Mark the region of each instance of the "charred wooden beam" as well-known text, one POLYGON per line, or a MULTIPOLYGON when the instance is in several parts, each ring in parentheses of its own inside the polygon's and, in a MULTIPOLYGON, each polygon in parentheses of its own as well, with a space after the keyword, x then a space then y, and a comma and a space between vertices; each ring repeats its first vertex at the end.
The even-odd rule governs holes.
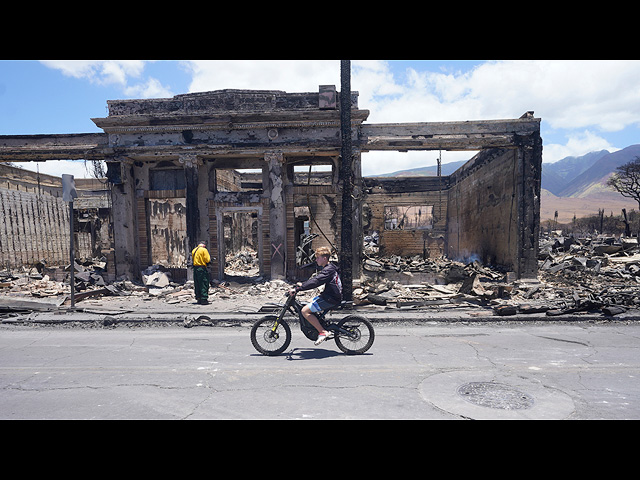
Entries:
POLYGON ((381 150, 425 150, 432 149, 455 150, 479 150, 484 148, 507 147, 517 147, 521 142, 520 137, 538 134, 540 126, 540 119, 528 114, 518 119, 448 122, 408 123, 362 124, 360 128, 360 147, 362 151, 381 150))
POLYGON ((347 301, 352 300, 352 199, 353 186, 352 171, 351 111, 350 60, 341 60, 340 118, 341 122, 341 157, 340 182, 342 186, 341 247, 340 256, 340 266, 343 289, 343 299, 347 301))
POLYGON ((22 135, 0 135, 0 162, 6 161, 13 162, 50 160, 103 159, 102 149, 108 144, 108 135, 104 133, 85 133, 81 134, 22 135))

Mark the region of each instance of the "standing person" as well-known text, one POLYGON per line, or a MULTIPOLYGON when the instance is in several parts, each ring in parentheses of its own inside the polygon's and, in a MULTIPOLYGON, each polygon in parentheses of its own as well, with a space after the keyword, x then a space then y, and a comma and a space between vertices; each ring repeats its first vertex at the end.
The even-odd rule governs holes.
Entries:
POLYGON ((206 248, 206 244, 203 240, 192 252, 194 275, 194 284, 195 296, 198 304, 208 304, 209 276, 207 268, 207 264, 210 263, 210 255, 206 248))
POLYGON ((330 251, 328 247, 318 247, 315 251, 317 265, 322 268, 321 272, 303 283, 298 282, 295 288, 291 289, 292 294, 299 291, 311 290, 321 285, 325 285, 323 292, 317 296, 308 304, 303 307, 302 313, 306 320, 318 330, 318 338, 314 345, 318 345, 328 338, 332 338, 333 333, 324 329, 317 318, 314 314, 340 304, 342 299, 342 284, 340 279, 338 266, 329 261, 330 255, 330 251))

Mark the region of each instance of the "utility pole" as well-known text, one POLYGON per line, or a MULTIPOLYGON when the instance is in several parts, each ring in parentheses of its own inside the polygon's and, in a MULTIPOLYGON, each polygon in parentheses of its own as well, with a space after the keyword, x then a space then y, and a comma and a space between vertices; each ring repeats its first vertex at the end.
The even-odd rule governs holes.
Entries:
POLYGON ((343 300, 351 301, 353 288, 352 281, 353 270, 352 265, 352 195, 353 189, 352 156, 351 125, 351 96, 350 73, 350 60, 341 60, 340 120, 341 126, 341 167, 339 176, 342 187, 341 249, 340 254, 340 271, 343 288, 343 300))
POLYGON ((75 267, 74 236, 73 213, 73 199, 78 197, 76 189, 73 175, 62 174, 61 178, 63 190, 63 201, 69 203, 69 213, 70 235, 70 277, 71 299, 71 308, 75 307, 75 277, 74 273, 75 267))

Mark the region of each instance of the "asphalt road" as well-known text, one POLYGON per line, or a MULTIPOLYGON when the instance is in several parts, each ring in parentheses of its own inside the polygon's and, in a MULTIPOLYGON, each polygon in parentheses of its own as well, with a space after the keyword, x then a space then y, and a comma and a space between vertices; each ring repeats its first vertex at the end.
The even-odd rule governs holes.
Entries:
POLYGON ((185 328, 178 326, 87 328, 16 326, 0 325, 0 419, 454 419, 640 419, 640 322, 518 323, 462 323, 423 322, 419 324, 375 324, 377 337, 371 350, 363 356, 344 356, 331 341, 316 348, 293 324, 293 340, 287 352, 279 357, 262 357, 251 345, 248 325, 185 328))

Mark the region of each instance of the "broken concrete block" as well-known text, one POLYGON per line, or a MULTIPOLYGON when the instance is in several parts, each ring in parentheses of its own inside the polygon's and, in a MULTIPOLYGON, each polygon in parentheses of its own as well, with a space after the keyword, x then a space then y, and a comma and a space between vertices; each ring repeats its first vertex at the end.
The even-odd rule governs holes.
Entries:
MULTIPOLYGON (((506 282, 508 283, 512 283, 516 281, 517 280, 517 276, 515 272, 509 271, 506 275, 506 282)), ((546 262, 545 263, 546 265, 546 262)))
POLYGON ((0 311, 44 311, 57 310, 59 306, 63 303, 66 297, 63 296, 59 298, 36 300, 32 298, 27 299, 23 298, 7 297, 0 297, 0 311))
POLYGON ((445 277, 445 283, 456 283, 465 279, 469 277, 463 267, 458 265, 452 265, 447 273, 445 277))
POLYGON ((586 268, 587 264, 587 257, 577 256, 572 258, 573 265, 581 266, 585 268, 586 268))
POLYGON ((373 260, 368 259, 364 261, 363 267, 364 269, 369 271, 373 271, 375 272, 383 270, 383 265, 373 260))
POLYGON ((80 271, 75 273, 74 278, 76 281, 80 281, 88 283, 90 280, 90 272, 88 271, 80 271))
POLYGON ((481 285, 477 274, 475 274, 465 278, 458 292, 463 294, 472 295, 482 296, 486 293, 484 289, 481 285))
POLYGON ((613 316, 622 313, 626 312, 625 308, 619 306, 611 305, 612 306, 607 306, 602 308, 602 313, 608 316, 613 316))
POLYGON ((148 286, 161 287, 166 287, 171 282, 167 273, 158 271, 153 273, 149 275, 143 275, 142 277, 144 285, 148 286))
POLYGON ((549 273, 556 273, 562 270, 566 269, 570 266, 569 262, 563 262, 562 264, 556 265, 552 267, 548 268, 549 273))
POLYGON ((518 306, 519 313, 528 314, 540 313, 544 313, 551 309, 547 306, 535 306, 527 304, 523 304, 518 306))
POLYGON ((368 294, 366 298, 370 303, 377 305, 381 305, 383 306, 387 304, 387 298, 379 295, 372 294, 368 294))
POLYGON ((494 308, 495 313, 500 316, 505 316, 516 315, 517 311, 517 307, 512 305, 503 305, 494 308))
POLYGON ((626 268, 632 275, 639 276, 640 274, 640 265, 636 264, 628 264, 627 266, 626 264, 626 268))

